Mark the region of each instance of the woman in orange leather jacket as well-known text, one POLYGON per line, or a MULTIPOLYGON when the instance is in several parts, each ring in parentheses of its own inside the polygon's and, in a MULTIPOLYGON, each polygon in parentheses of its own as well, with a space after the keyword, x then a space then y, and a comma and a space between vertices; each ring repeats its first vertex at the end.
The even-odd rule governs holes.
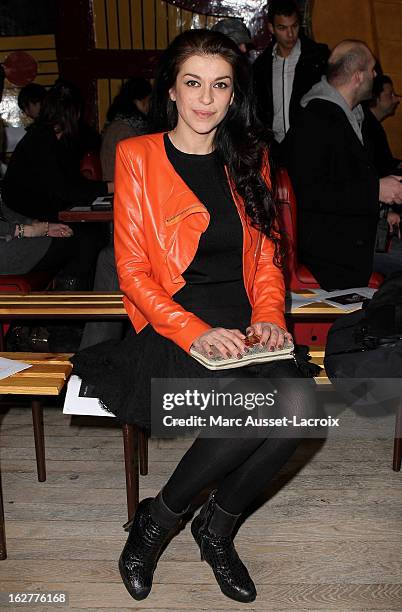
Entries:
MULTIPOLYGON (((167 131, 130 139, 117 146, 115 183, 115 245, 117 269, 126 308, 134 329, 122 343, 109 343, 105 349, 87 348, 75 362, 77 374, 94 385, 97 396, 121 421, 148 426, 145 414, 150 408, 150 378, 214 378, 225 376, 242 380, 253 378, 251 389, 265 388, 274 377, 281 417, 308 417, 314 413, 314 402, 310 387, 306 387, 294 361, 278 361, 217 372, 208 370, 189 355, 191 349, 241 360, 247 352, 247 335, 259 336, 259 342, 273 351, 291 340, 284 321, 284 285, 281 269, 281 248, 275 204, 272 194, 266 142, 256 127, 250 94, 249 68, 233 42, 221 33, 195 29, 179 35, 164 53, 154 92, 153 112, 167 131), (294 379, 285 386, 280 378, 294 379)), ((297 446, 297 437, 280 438, 278 429, 265 427, 258 437, 245 437, 232 426, 227 437, 197 437, 159 494, 140 503, 119 561, 119 569, 126 588, 135 600, 142 600, 150 593, 155 566, 164 546, 178 528, 195 497, 213 482, 217 486, 191 525, 191 531, 223 594, 242 603, 255 600, 256 587, 234 547, 232 532, 242 512, 263 491, 297 446)), ((152 425, 161 425, 160 410, 153 410, 152 425)))

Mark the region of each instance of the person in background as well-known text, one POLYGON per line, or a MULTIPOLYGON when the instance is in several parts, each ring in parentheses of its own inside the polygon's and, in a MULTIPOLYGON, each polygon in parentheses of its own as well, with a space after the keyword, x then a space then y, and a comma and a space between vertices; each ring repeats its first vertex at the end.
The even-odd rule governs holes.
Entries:
MULTIPOLYGON (((107 116, 108 123, 102 135, 101 160, 104 180, 114 180, 116 145, 122 140, 147 133, 149 129, 147 118, 149 107, 149 102, 152 88, 149 82, 143 78, 132 78, 125 82, 109 109, 107 116)), ((94 291, 119 291, 119 284, 115 261, 115 256, 113 244, 109 244, 100 251, 97 263, 94 281, 94 291)), ((86 323, 80 345, 81 349, 112 339, 122 339, 125 326, 123 322, 117 321, 106 321, 104 322, 90 322, 86 323)))
POLYGON ((34 271, 52 271, 57 272, 77 256, 77 246, 74 240, 66 241, 62 239, 73 237, 73 230, 65 224, 35 221, 8 209, 5 205, 0 202, 0 275, 19 275, 34 271))
MULTIPOLYGON (((119 291, 120 289, 115 260, 115 254, 113 244, 109 244, 101 250, 97 261, 94 280, 93 291, 119 291)), ((126 325, 124 321, 95 321, 86 323, 84 329, 80 344, 80 350, 109 340, 119 340, 123 338, 126 325)))
POLYGON ((38 118, 40 111, 42 102, 47 93, 45 87, 37 83, 29 83, 20 90, 18 97, 18 105, 22 112, 34 121, 38 118))
POLYGON ((367 286, 373 270, 373 260, 380 209, 379 200, 387 204, 402 203, 402 186, 396 177, 390 176, 380 179, 373 163, 369 144, 364 140, 362 129, 364 117, 361 102, 371 98, 376 63, 372 53, 364 42, 355 40, 345 40, 335 47, 329 59, 327 77, 323 77, 301 100, 302 111, 286 136, 284 150, 285 161, 294 187, 297 201, 297 209, 299 260, 307 266, 322 288, 330 290, 367 286))
POLYGON ((58 84, 51 88, 42 102, 41 110, 37 119, 17 146, 11 157, 4 180, 2 192, 5 204, 11 209, 32 218, 57 222, 59 211, 82 204, 88 205, 98 196, 113 192, 113 183, 89 180, 80 175, 75 145, 78 134, 78 124, 80 112, 80 102, 75 95, 74 91, 64 84, 58 84))
MULTIPOLYGON (((393 156, 384 127, 382 123, 386 118, 394 115, 400 102, 399 97, 395 93, 392 80, 389 76, 380 73, 374 78, 372 94, 372 98, 363 106, 365 116, 363 124, 363 135, 365 140, 371 148, 373 160, 379 177, 383 178, 389 175, 402 175, 402 161, 393 156)), ((391 207, 381 203, 381 214, 387 216, 389 231, 392 235, 387 252, 376 252, 374 258, 374 271, 378 271, 385 276, 391 273, 402 269, 402 247, 400 231, 400 225, 401 206, 395 205, 391 207)))
MULTIPOLYGON (((85 101, 82 95, 80 88, 72 82, 63 78, 59 77, 55 82, 53 86, 59 88, 63 87, 70 92, 70 95, 74 98, 78 113, 78 126, 75 131, 74 144, 73 148, 78 161, 82 161, 82 158, 88 153, 94 153, 99 157, 101 142, 101 138, 99 132, 93 125, 89 124, 86 118, 85 107, 85 101)), ((87 178, 91 178, 88 174, 87 178)), ((100 180, 100 177, 95 180, 100 180)))
POLYGON ((400 102, 399 96, 395 94, 393 83, 389 76, 382 74, 377 74, 374 80, 373 85, 372 99, 364 106, 365 114, 365 118, 363 128, 365 137, 369 139, 372 148, 374 159, 374 163, 376 167, 380 178, 384 177, 390 174, 402 174, 402 161, 394 157, 391 151, 386 133, 381 123, 387 118, 394 115, 400 102))
POLYGON ((250 32, 242 20, 235 18, 227 18, 219 21, 210 29, 213 31, 217 31, 223 33, 235 42, 241 52, 245 54, 248 52, 249 47, 253 44, 250 36, 250 32))
POLYGON ((257 110, 257 115, 264 125, 272 129, 276 142, 281 143, 300 110, 300 100, 325 73, 330 49, 324 44, 319 44, 301 34, 301 16, 296 0, 273 0, 269 5, 268 18, 268 26, 274 40, 253 63, 254 90, 256 98, 257 110))
MULTIPOLYGON (((0 115, 0 180, 4 177, 7 167, 6 162, 6 146, 5 127, 4 122, 2 117, 0 115)), ((0 103, 2 100, 4 88, 5 76, 5 72, 3 67, 0 63, 0 103)))
POLYGON ((117 143, 124 139, 139 135, 146 134, 149 130, 149 126, 147 118, 149 107, 149 102, 152 89, 151 84, 144 78, 139 77, 128 79, 122 86, 120 92, 114 99, 107 113, 107 123, 102 134, 101 159, 103 179, 107 181, 114 181, 114 172, 116 148, 117 143))
POLYGON ((0 275, 21 275, 33 272, 50 272, 55 278, 55 284, 58 289, 68 288, 91 289, 88 280, 92 272, 91 251, 88 247, 88 243, 79 232, 75 236, 72 228, 64 224, 33 220, 8 208, 0 201, 0 275), (62 278, 76 279, 75 286, 63 287, 60 282, 62 278))
MULTIPOLYGON (((82 204, 89 204, 99 195, 105 195, 113 191, 113 183, 85 179, 80 173, 76 145, 81 104, 73 89, 62 82, 51 88, 43 100, 39 116, 18 144, 10 160, 4 180, 2 191, 4 202, 7 208, 30 219, 58 223, 58 211, 82 204)), ((106 242, 107 232, 100 224, 76 224, 74 232, 77 253, 82 263, 75 266, 75 275, 70 270, 67 276, 59 279, 58 289, 71 288, 83 290, 92 289, 95 264, 99 252, 106 242)))
MULTIPOLYGON (((7 208, 0 199, 0 275, 18 275, 30 272, 56 271, 74 261, 77 254, 77 246, 73 239, 65 243, 64 239, 73 237, 72 229, 64 224, 35 221, 7 208)), ((45 90, 40 85, 22 88, 21 104, 25 109, 32 110, 28 103, 37 103, 45 90)), ((3 95, 4 79, 4 69, 0 65, 0 103, 3 95)))

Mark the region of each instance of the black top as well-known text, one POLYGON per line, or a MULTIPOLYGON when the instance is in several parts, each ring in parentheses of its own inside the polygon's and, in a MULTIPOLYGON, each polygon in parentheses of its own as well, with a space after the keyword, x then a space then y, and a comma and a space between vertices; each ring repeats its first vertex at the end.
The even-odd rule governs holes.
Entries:
POLYGON ((213 326, 222 325, 226 322, 231 327, 245 327, 250 321, 250 306, 243 280, 242 255, 243 233, 241 221, 231 194, 224 167, 216 152, 204 155, 187 154, 176 149, 166 133, 164 139, 165 149, 169 160, 178 174, 207 209, 210 215, 210 221, 207 229, 201 236, 195 257, 183 275, 186 285, 174 295, 174 300, 213 326), (226 317, 222 313, 222 308, 227 308, 226 317))
POLYGON ((363 125, 363 135, 366 143, 368 138, 368 140, 372 150, 373 158, 379 177, 382 178, 391 174, 400 173, 398 166, 401 160, 398 159, 393 156, 389 145, 386 133, 381 123, 369 109, 365 107, 365 117, 363 125))
POLYGON ((99 195, 107 195, 107 185, 103 182, 89 180, 80 175, 78 164, 74 151, 65 146, 62 140, 58 140, 52 128, 34 124, 18 144, 10 160, 3 184, 3 196, 6 206, 33 219, 56 221, 60 210, 82 204, 89 204, 99 195))
POLYGON ((242 244, 243 238, 241 221, 231 194, 223 164, 219 160, 217 152, 201 155, 183 153, 174 147, 166 133, 164 139, 165 147, 168 158, 178 174, 207 209, 210 215, 210 222, 205 232, 201 235, 197 252, 192 262, 183 275, 187 284, 198 284, 237 281, 242 279, 242 244))

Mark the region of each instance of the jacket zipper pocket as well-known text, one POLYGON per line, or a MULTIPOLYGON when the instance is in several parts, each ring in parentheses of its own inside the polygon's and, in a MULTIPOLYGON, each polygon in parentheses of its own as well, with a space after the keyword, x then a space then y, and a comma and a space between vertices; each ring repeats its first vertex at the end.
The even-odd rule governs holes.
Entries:
POLYGON ((166 226, 167 225, 172 225, 180 221, 180 219, 187 216, 192 213, 189 211, 195 212, 198 208, 197 212, 203 212, 203 213, 207 212, 206 208, 199 204, 194 204, 180 211, 174 215, 165 219, 166 226))

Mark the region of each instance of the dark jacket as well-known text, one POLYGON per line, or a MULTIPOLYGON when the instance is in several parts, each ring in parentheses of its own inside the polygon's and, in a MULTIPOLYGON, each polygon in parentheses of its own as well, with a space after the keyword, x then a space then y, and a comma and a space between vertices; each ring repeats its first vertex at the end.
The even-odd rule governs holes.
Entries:
POLYGON ((382 124, 368 108, 365 108, 365 118, 363 127, 364 141, 369 143, 372 149, 374 163, 380 178, 396 173, 400 173, 401 171, 398 167, 401 160, 394 158, 389 145, 387 136, 382 124))
MULTIPOLYGON (((308 92, 315 83, 319 81, 326 70, 328 58, 330 53, 327 45, 315 42, 304 36, 301 39, 301 54, 295 70, 295 75, 289 109, 290 126, 294 121, 296 116, 300 109, 300 101, 304 94, 308 92)), ((272 128, 273 120, 273 100, 272 81, 273 43, 255 60, 253 67, 253 83, 258 117, 267 127, 272 128)))
POLYGON ((78 161, 73 152, 60 141, 56 137, 53 129, 38 125, 33 125, 18 144, 10 160, 4 180, 2 191, 5 204, 11 209, 32 218, 50 221, 56 221, 60 210, 82 204, 89 204, 99 195, 107 194, 107 183, 88 180, 80 175, 78 161))
POLYGON ((337 104, 325 100, 313 99, 301 112, 296 123, 289 131, 284 144, 285 159, 296 194, 297 203, 299 260, 307 266, 324 289, 336 289, 366 286, 372 271, 378 213, 379 179, 368 148, 362 145, 343 111, 337 104))

